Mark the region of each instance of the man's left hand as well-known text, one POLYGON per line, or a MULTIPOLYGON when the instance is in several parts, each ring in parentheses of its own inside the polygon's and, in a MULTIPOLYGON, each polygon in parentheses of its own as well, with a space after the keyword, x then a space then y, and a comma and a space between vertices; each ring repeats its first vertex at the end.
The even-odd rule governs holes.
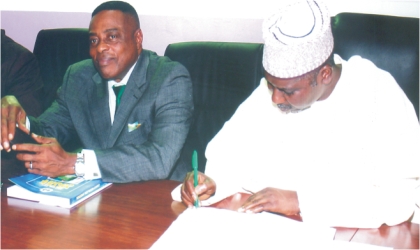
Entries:
POLYGON ((257 213, 264 211, 278 213, 286 215, 295 215, 300 213, 299 204, 297 194, 295 191, 285 190, 273 188, 265 188, 249 197, 238 211, 242 212, 246 212, 257 213))
POLYGON ((25 166, 28 170, 28 172, 51 177, 55 177, 70 174, 74 174, 74 166, 77 156, 75 153, 69 153, 64 150, 55 138, 44 137, 32 134, 33 138, 41 145, 33 144, 17 144, 13 145, 12 149, 17 152, 16 158, 25 162, 25 166))

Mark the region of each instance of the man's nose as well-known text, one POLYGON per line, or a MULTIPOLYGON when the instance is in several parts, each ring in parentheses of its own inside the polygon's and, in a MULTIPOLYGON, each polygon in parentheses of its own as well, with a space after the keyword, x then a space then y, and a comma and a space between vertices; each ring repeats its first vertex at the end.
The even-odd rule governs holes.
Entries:
POLYGON ((281 91, 277 89, 274 89, 272 93, 272 102, 276 104, 283 104, 287 102, 284 96, 285 94, 281 91))
POLYGON ((108 44, 101 40, 101 42, 100 40, 97 46, 97 51, 101 53, 106 50, 108 49, 108 44))

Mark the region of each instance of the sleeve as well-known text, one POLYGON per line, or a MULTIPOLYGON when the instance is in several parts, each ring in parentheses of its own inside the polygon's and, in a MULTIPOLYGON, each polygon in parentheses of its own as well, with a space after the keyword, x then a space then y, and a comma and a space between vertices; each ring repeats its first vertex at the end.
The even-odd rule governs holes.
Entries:
POLYGON ((10 83, 10 87, 7 91, 7 93, 3 93, 1 94, 13 95, 16 97, 28 115, 34 116, 36 117, 40 115, 43 110, 41 99, 43 84, 39 68, 38 62, 33 54, 29 51, 25 50, 21 50, 21 52, 15 52, 18 56, 12 64, 9 69, 8 76, 10 83))
MULTIPOLYGON (((206 201, 202 201, 202 205, 210 205, 238 192, 247 192, 242 188, 245 181, 253 174, 255 166, 260 160, 260 155, 255 152, 255 145, 258 145, 259 133, 249 133, 249 131, 258 131, 263 118, 267 116, 267 105, 271 108, 271 99, 267 97, 268 90, 264 78, 257 89, 240 105, 231 118, 208 144, 206 150, 205 155, 207 159, 205 174, 214 180, 216 184, 216 193, 206 201), (242 156, 247 154, 247 158, 242 156)), ((179 188, 171 193, 174 200, 180 200, 180 192, 179 188)))
POLYGON ((312 185, 310 189, 306 188, 297 191, 302 218, 304 222, 336 227, 367 228, 378 228, 384 223, 390 226, 396 225, 409 219, 413 214, 415 208, 416 196, 416 189, 420 184, 418 180, 412 179, 406 179, 379 185, 356 185, 343 180, 341 183, 330 183, 324 186, 312 185))
POLYGON ((48 109, 37 118, 29 116, 31 127, 31 132, 44 136, 56 138, 59 143, 65 148, 66 144, 70 143, 74 138, 78 138, 78 136, 71 118, 69 110, 67 106, 66 97, 65 93, 68 88, 68 80, 72 71, 73 66, 70 66, 67 71, 63 79, 63 84, 58 90, 57 94, 57 98, 48 109))
POLYGON ((105 149, 95 149, 103 180, 109 182, 122 183, 120 182, 142 181, 168 178, 173 170, 188 133, 193 113, 192 85, 188 71, 181 65, 176 62, 175 66, 168 70, 164 81, 158 92, 155 103, 154 111, 151 115, 153 116, 153 122, 151 131, 146 141, 140 144, 120 145, 105 149))
MULTIPOLYGON (((331 180, 327 183, 321 183, 316 180, 310 181, 297 190, 303 221, 339 227, 377 228, 384 224, 392 226, 406 221, 413 215, 419 195, 420 159, 418 155, 420 151, 420 127, 413 106, 395 81, 389 73, 373 69, 368 71, 373 78, 368 77, 364 78, 372 81, 374 87, 369 96, 373 104, 365 107, 372 113, 370 122, 376 125, 364 136, 372 138, 363 142, 363 146, 369 149, 370 154, 363 161, 371 159, 370 165, 365 169, 364 176, 352 179, 331 180), (366 181, 366 176, 369 176, 369 181, 366 181)), ((372 67, 361 62, 361 67, 367 68, 372 67)), ((360 78, 358 74, 354 75, 360 78)))

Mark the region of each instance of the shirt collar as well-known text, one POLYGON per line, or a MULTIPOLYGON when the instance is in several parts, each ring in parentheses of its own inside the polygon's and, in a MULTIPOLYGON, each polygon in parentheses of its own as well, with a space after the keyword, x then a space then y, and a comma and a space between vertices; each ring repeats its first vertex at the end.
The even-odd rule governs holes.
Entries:
POLYGON ((126 85, 128 81, 129 77, 130 77, 133 70, 137 63, 137 60, 135 63, 130 69, 124 77, 120 82, 116 82, 115 80, 109 80, 108 82, 108 86, 117 86, 115 87, 119 86, 126 85))

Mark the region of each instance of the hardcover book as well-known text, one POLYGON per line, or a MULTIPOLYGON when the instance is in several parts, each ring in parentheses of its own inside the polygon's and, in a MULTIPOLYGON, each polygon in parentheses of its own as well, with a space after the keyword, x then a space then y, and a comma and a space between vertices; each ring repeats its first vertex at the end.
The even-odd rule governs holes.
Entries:
POLYGON ((67 208, 71 208, 102 190, 111 185, 112 183, 103 182, 101 179, 85 180, 84 178, 73 175, 69 175, 52 178, 31 173, 11 178, 10 179, 15 185, 7 188, 7 196, 21 199, 30 200, 49 205, 67 208))

